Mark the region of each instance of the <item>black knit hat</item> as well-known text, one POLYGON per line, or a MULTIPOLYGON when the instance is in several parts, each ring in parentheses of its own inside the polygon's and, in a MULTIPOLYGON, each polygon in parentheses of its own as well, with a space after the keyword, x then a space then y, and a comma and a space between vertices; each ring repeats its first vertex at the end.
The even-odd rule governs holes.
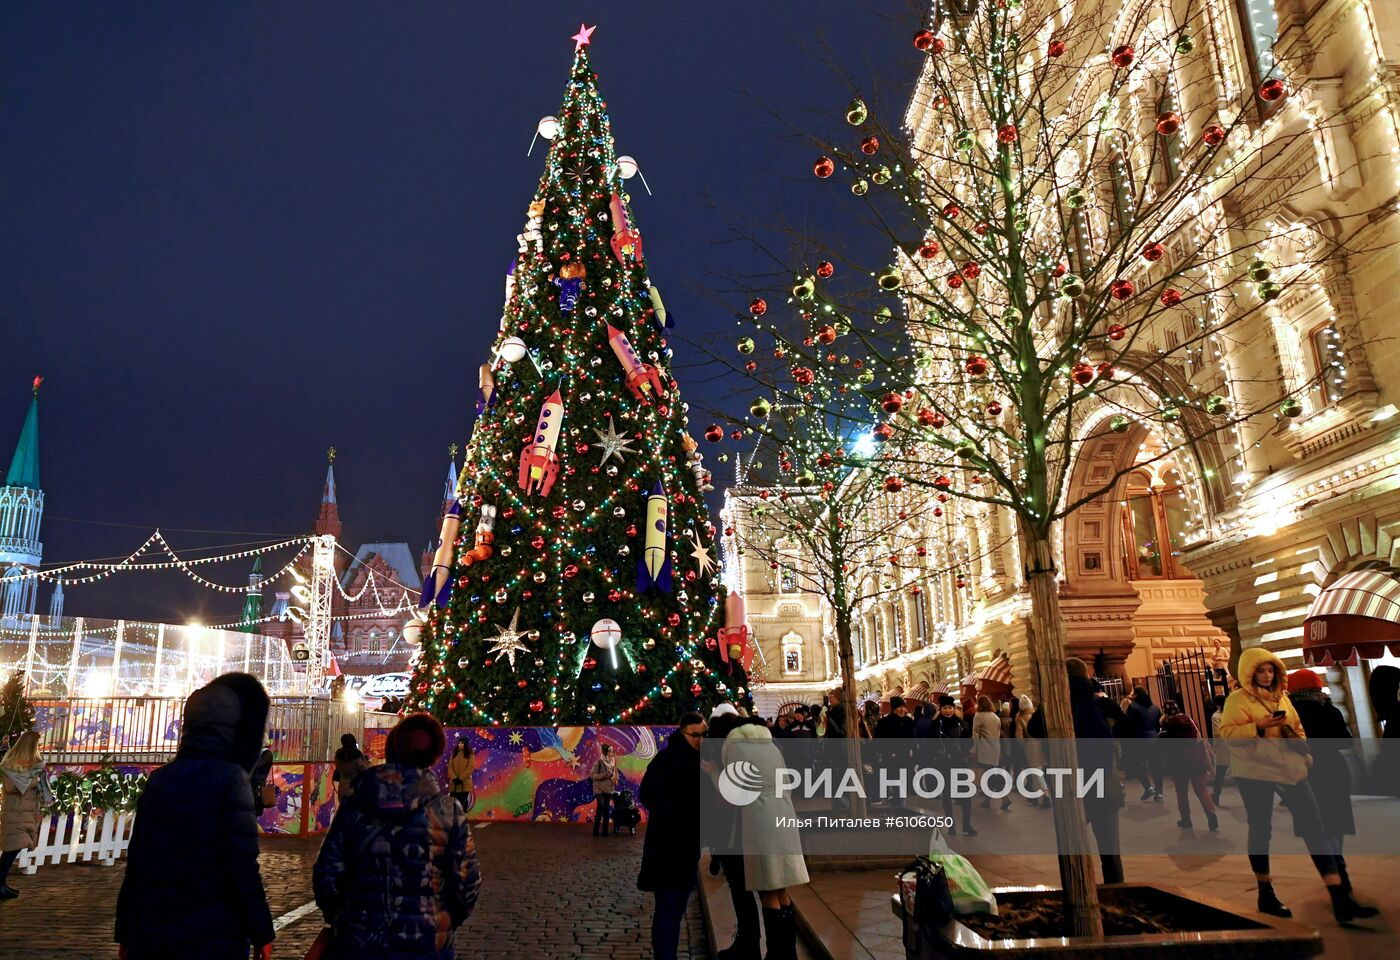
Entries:
POLYGON ((947 694, 939 695, 938 704, 940 708, 945 707, 956 707, 956 701, 954 697, 947 694))
POLYGON ((425 713, 417 713, 404 718, 391 731, 386 742, 385 758, 389 762, 411 767, 426 768, 436 763, 443 753, 446 743, 443 727, 434 717, 425 713))

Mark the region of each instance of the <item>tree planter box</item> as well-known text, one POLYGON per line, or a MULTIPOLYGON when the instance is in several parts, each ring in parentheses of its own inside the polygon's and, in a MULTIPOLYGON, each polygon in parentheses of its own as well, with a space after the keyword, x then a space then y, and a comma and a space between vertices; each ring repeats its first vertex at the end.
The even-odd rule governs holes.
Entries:
MULTIPOLYGON (((987 939, 955 918, 935 934, 931 943, 926 936, 919 944, 919 951, 907 954, 910 960, 948 960, 994 955, 999 960, 1021 957, 1049 957, 1055 960, 1086 960, 1177 957, 1230 960, 1293 960, 1321 955, 1323 944, 1320 933, 1291 921, 1268 917, 1239 914, 1226 905, 1180 889, 1139 884, 1114 884, 1100 887, 1100 903, 1135 907, 1167 914, 1180 921, 1182 931, 1112 936, 1096 942, 1069 937, 1048 937, 1037 939, 987 939)), ((1003 887, 994 889, 999 907, 1012 909, 1062 895, 1056 888, 1003 887)), ((903 921, 903 907, 897 894, 892 897, 892 911, 903 921)))

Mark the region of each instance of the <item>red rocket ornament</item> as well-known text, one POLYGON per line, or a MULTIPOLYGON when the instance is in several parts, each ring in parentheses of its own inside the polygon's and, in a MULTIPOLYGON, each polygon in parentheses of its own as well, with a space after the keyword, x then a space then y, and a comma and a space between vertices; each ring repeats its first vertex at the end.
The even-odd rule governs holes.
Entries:
POLYGON ((626 376, 626 386, 635 398, 648 405, 653 397, 662 397, 666 395, 659 373, 654 366, 641 362, 625 333, 607 324, 609 342, 613 351, 623 366, 626 376))
POLYGON ((613 193, 609 204, 614 227, 613 235, 610 244, 617 260, 624 265, 629 257, 639 263, 643 261, 642 240, 639 233, 630 224, 621 196, 613 193))
POLYGON ((536 430, 533 439, 521 452, 518 483, 524 492, 529 493, 536 490, 543 496, 548 496, 559 470, 559 460, 555 452, 564 413, 561 393, 557 388, 542 405, 536 430))
POLYGON ((749 641, 750 633, 746 617, 746 605, 743 597, 731 591, 726 598, 725 611, 726 625, 718 631, 719 649, 722 661, 728 665, 728 670, 732 675, 734 664, 738 663, 745 673, 749 671, 754 654, 753 648, 749 641))

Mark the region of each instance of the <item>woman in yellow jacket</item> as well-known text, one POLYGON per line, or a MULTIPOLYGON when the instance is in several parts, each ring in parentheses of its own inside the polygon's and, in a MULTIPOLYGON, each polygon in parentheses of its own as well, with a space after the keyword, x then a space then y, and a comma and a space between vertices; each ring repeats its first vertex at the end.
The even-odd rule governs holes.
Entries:
POLYGON ((1275 654, 1258 646, 1242 652, 1237 668, 1238 689, 1229 695, 1223 708, 1220 729, 1223 737, 1231 740, 1230 769, 1242 796, 1247 819, 1249 860, 1258 885, 1258 911, 1286 918, 1293 914, 1278 899, 1271 885, 1269 854, 1275 795, 1281 796, 1293 817, 1295 834, 1302 837, 1330 895, 1334 912, 1339 923, 1377 915, 1376 908, 1357 903, 1341 884, 1333 850, 1306 778, 1311 761, 1301 722, 1288 697, 1284 664, 1275 654))

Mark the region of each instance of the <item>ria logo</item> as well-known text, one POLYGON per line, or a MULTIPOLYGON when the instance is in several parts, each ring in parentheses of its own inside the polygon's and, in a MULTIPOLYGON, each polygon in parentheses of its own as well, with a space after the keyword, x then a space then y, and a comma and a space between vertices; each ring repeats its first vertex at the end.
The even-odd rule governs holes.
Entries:
POLYGON ((725 765, 718 778, 718 789, 722 797, 733 806, 747 806, 760 798, 763 780, 760 770, 754 763, 746 760, 737 760, 725 765))

